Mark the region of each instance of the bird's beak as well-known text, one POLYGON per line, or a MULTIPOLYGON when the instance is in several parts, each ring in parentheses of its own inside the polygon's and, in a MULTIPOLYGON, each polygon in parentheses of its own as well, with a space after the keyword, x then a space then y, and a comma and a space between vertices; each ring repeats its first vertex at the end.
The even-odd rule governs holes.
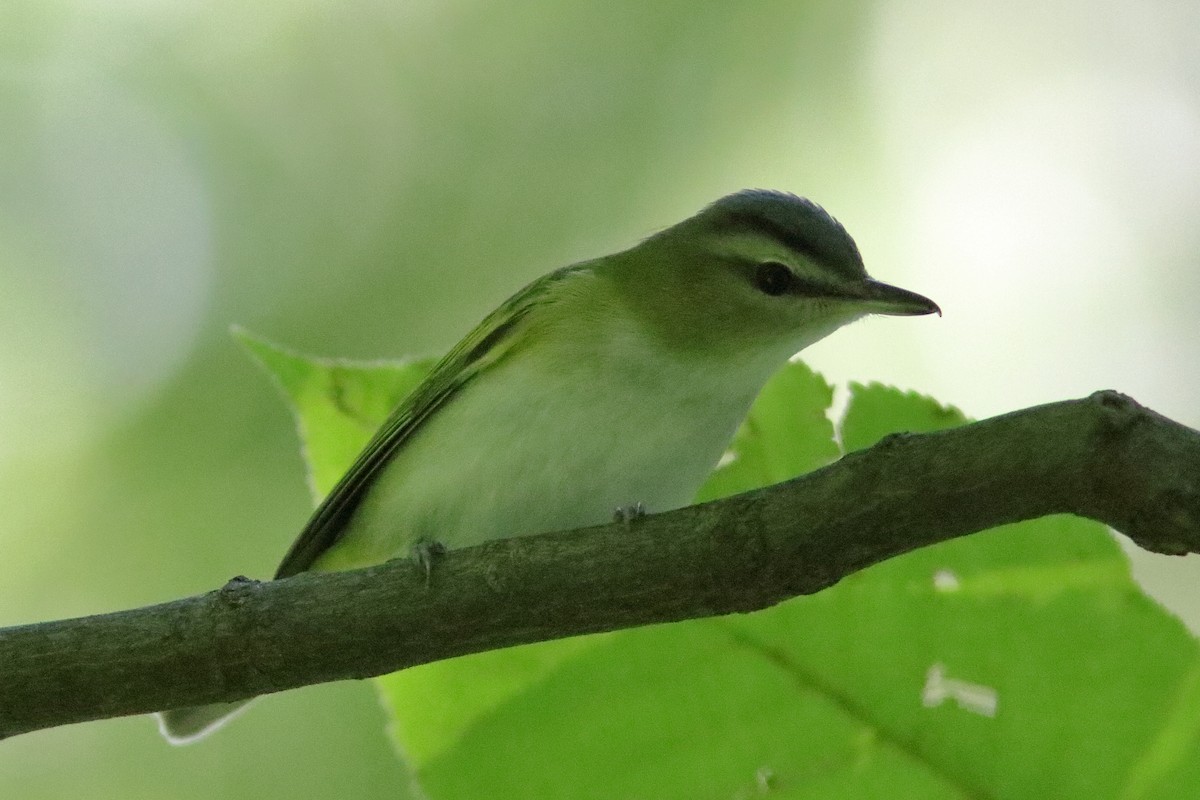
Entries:
POLYGON ((935 302, 919 294, 868 278, 860 284, 856 285, 848 295, 863 305, 868 313, 902 316, 925 315, 935 313, 941 317, 941 310, 935 302))

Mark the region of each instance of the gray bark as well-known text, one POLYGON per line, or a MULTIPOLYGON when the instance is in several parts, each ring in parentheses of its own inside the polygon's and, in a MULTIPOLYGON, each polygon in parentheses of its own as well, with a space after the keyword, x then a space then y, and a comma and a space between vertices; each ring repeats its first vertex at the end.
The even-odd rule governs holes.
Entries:
POLYGON ((937 433, 894 436, 813 473, 773 487, 632 522, 494 542, 449 553, 435 564, 431 577, 406 560, 351 572, 302 576, 266 583, 237 579, 208 594, 135 610, 0 630, 0 738, 57 725, 245 698, 325 681, 372 676, 463 654, 591 632, 761 609, 797 595, 818 592, 857 570, 920 547, 1003 524, 1059 513, 1072 513, 1109 524, 1148 550, 1171 554, 1200 552, 1200 434, 1149 411, 1115 392, 1100 392, 1089 398, 1046 405, 937 433))

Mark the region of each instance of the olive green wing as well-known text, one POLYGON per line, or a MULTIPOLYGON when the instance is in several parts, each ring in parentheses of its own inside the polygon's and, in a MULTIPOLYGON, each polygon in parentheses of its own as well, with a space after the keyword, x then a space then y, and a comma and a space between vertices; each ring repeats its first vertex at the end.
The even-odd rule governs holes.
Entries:
POLYGON ((349 520, 379 473, 429 417, 454 397, 461 388, 510 352, 529 313, 545 300, 550 285, 585 270, 581 265, 559 269, 531 283, 492 312, 438 363, 424 381, 394 409, 349 469, 320 504, 282 561, 275 574, 276 580, 307 570, 318 557, 340 539, 349 520))

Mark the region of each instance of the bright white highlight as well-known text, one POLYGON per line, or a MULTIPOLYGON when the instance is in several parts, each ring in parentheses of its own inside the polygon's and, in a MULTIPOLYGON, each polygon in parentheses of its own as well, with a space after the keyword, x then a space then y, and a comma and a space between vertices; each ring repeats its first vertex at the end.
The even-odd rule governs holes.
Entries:
POLYGON ((956 573, 947 569, 937 570, 933 577, 933 585, 936 590, 943 593, 950 593, 958 591, 962 586, 956 573))
POLYGON ((994 719, 998 710, 998 694, 994 688, 984 685, 970 683, 962 680, 946 677, 945 667, 940 663, 935 663, 928 670, 925 684, 922 691, 922 704, 928 708, 937 707, 948 700, 954 702, 963 710, 994 719))

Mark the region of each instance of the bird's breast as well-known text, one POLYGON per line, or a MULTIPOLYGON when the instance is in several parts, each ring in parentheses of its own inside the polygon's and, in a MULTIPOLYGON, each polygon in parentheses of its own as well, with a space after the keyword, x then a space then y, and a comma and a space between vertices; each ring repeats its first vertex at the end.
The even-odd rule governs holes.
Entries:
POLYGON ((590 352, 582 360, 551 351, 522 353, 495 365, 462 388, 430 417, 388 464, 362 502, 343 539, 358 561, 369 563, 404 554, 420 538, 459 548, 492 539, 586 526, 611 521, 616 508, 642 502, 650 513, 686 506, 721 455, 760 387, 757 382, 708 374, 700 366, 628 355, 629 349, 613 348, 611 352, 590 352))

